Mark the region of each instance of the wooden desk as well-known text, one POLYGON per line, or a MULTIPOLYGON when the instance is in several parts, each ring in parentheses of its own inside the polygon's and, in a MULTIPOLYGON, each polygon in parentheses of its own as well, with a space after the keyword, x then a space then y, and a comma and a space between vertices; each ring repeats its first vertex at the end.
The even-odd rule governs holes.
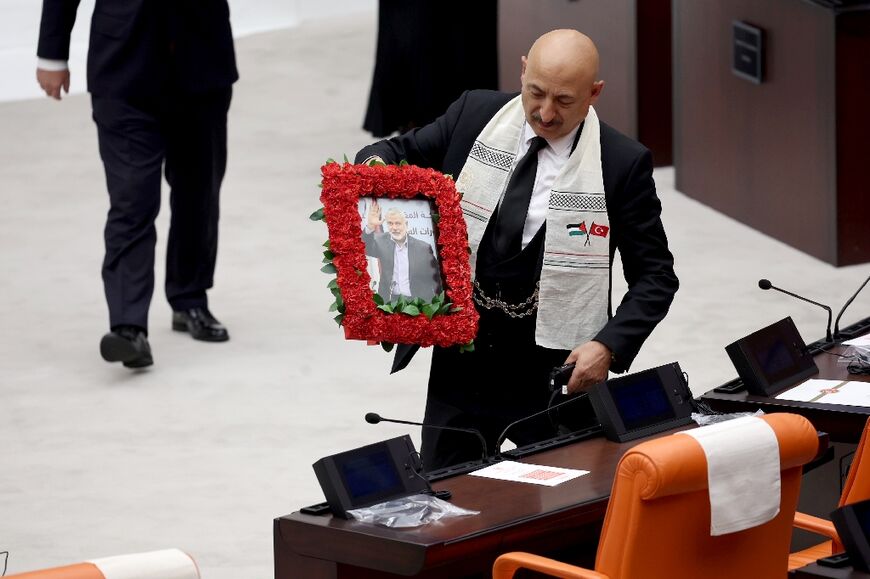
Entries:
MULTIPOLYGON (((818 430, 827 432, 833 442, 857 443, 870 413, 870 408, 863 407, 780 400, 772 397, 752 395, 745 390, 734 394, 716 393, 712 390, 701 396, 701 400, 707 403, 715 410, 726 412, 753 411, 760 409, 766 412, 792 412, 806 416, 818 430)), ((819 374, 811 378, 870 382, 870 375, 851 375, 836 355, 820 353, 813 357, 819 369, 819 374)), ((848 347, 827 348, 832 352, 843 353, 848 347)))
POLYGON ((436 489, 448 488, 453 494, 452 502, 458 506, 481 511, 479 515, 459 518, 415 529, 396 530, 325 516, 312 516, 296 513, 274 519, 275 579, 303 578, 307 579, 352 577, 357 578, 405 576, 458 578, 478 573, 488 576, 493 562, 499 554, 517 549, 543 553, 574 545, 596 545, 607 504, 617 463, 625 451, 640 442, 614 443, 602 438, 593 439, 527 457, 523 462, 589 470, 589 474, 552 488, 529 484, 512 483, 464 475, 434 483, 436 489))

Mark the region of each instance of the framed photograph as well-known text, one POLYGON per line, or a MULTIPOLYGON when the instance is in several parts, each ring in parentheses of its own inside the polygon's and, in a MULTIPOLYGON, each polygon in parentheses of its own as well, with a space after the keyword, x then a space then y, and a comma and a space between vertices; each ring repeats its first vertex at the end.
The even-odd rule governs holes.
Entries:
POLYGON ((328 284, 335 298, 336 321, 344 328, 346 338, 393 344, 398 343, 447 346, 459 344, 469 349, 477 330, 478 316, 473 304, 467 233, 453 179, 436 171, 408 165, 359 165, 331 162, 322 167, 322 215, 329 232, 322 270, 337 276, 328 284))

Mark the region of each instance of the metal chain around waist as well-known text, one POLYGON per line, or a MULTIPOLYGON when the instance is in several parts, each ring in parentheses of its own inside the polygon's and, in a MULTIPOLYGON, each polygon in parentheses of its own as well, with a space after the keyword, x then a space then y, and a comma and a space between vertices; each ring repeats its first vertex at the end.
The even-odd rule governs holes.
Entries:
POLYGON ((500 299, 487 296, 476 279, 474 285, 473 299, 476 304, 487 309, 496 309, 501 311, 511 317, 516 318, 522 318, 530 315, 536 311, 538 306, 539 282, 536 283, 535 289, 531 296, 521 303, 517 304, 510 304, 500 299))

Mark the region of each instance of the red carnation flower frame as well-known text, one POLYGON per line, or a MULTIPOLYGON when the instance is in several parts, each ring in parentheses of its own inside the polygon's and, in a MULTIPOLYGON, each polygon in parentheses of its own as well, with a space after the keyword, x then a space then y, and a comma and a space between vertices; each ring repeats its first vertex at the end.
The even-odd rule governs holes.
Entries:
POLYGON ((472 343, 477 331, 478 315, 472 301, 472 287, 466 226, 459 203, 460 199, 452 179, 434 170, 408 165, 367 165, 331 162, 322 167, 322 187, 321 200, 329 234, 329 248, 344 306, 344 316, 341 322, 347 338, 392 343, 447 346, 472 343), (436 229, 436 241, 447 300, 454 305, 449 313, 431 316, 384 312, 379 308, 371 289, 358 206, 359 199, 364 196, 411 199, 424 196, 434 201, 439 217, 436 229))

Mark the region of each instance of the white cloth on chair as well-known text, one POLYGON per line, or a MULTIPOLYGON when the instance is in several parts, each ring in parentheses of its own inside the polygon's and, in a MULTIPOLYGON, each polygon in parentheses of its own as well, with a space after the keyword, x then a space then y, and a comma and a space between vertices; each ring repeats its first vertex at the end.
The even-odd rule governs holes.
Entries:
POLYGON ((740 531, 771 521, 779 512, 781 497, 781 473, 778 440, 773 430, 764 420, 754 417, 743 417, 680 433, 694 437, 704 451, 707 460, 709 493, 711 508, 711 536, 717 536, 740 531))
POLYGON ((96 559, 89 561, 97 567, 106 579, 199 579, 200 575, 196 564, 188 554, 178 549, 167 549, 143 553, 123 555, 96 559))

